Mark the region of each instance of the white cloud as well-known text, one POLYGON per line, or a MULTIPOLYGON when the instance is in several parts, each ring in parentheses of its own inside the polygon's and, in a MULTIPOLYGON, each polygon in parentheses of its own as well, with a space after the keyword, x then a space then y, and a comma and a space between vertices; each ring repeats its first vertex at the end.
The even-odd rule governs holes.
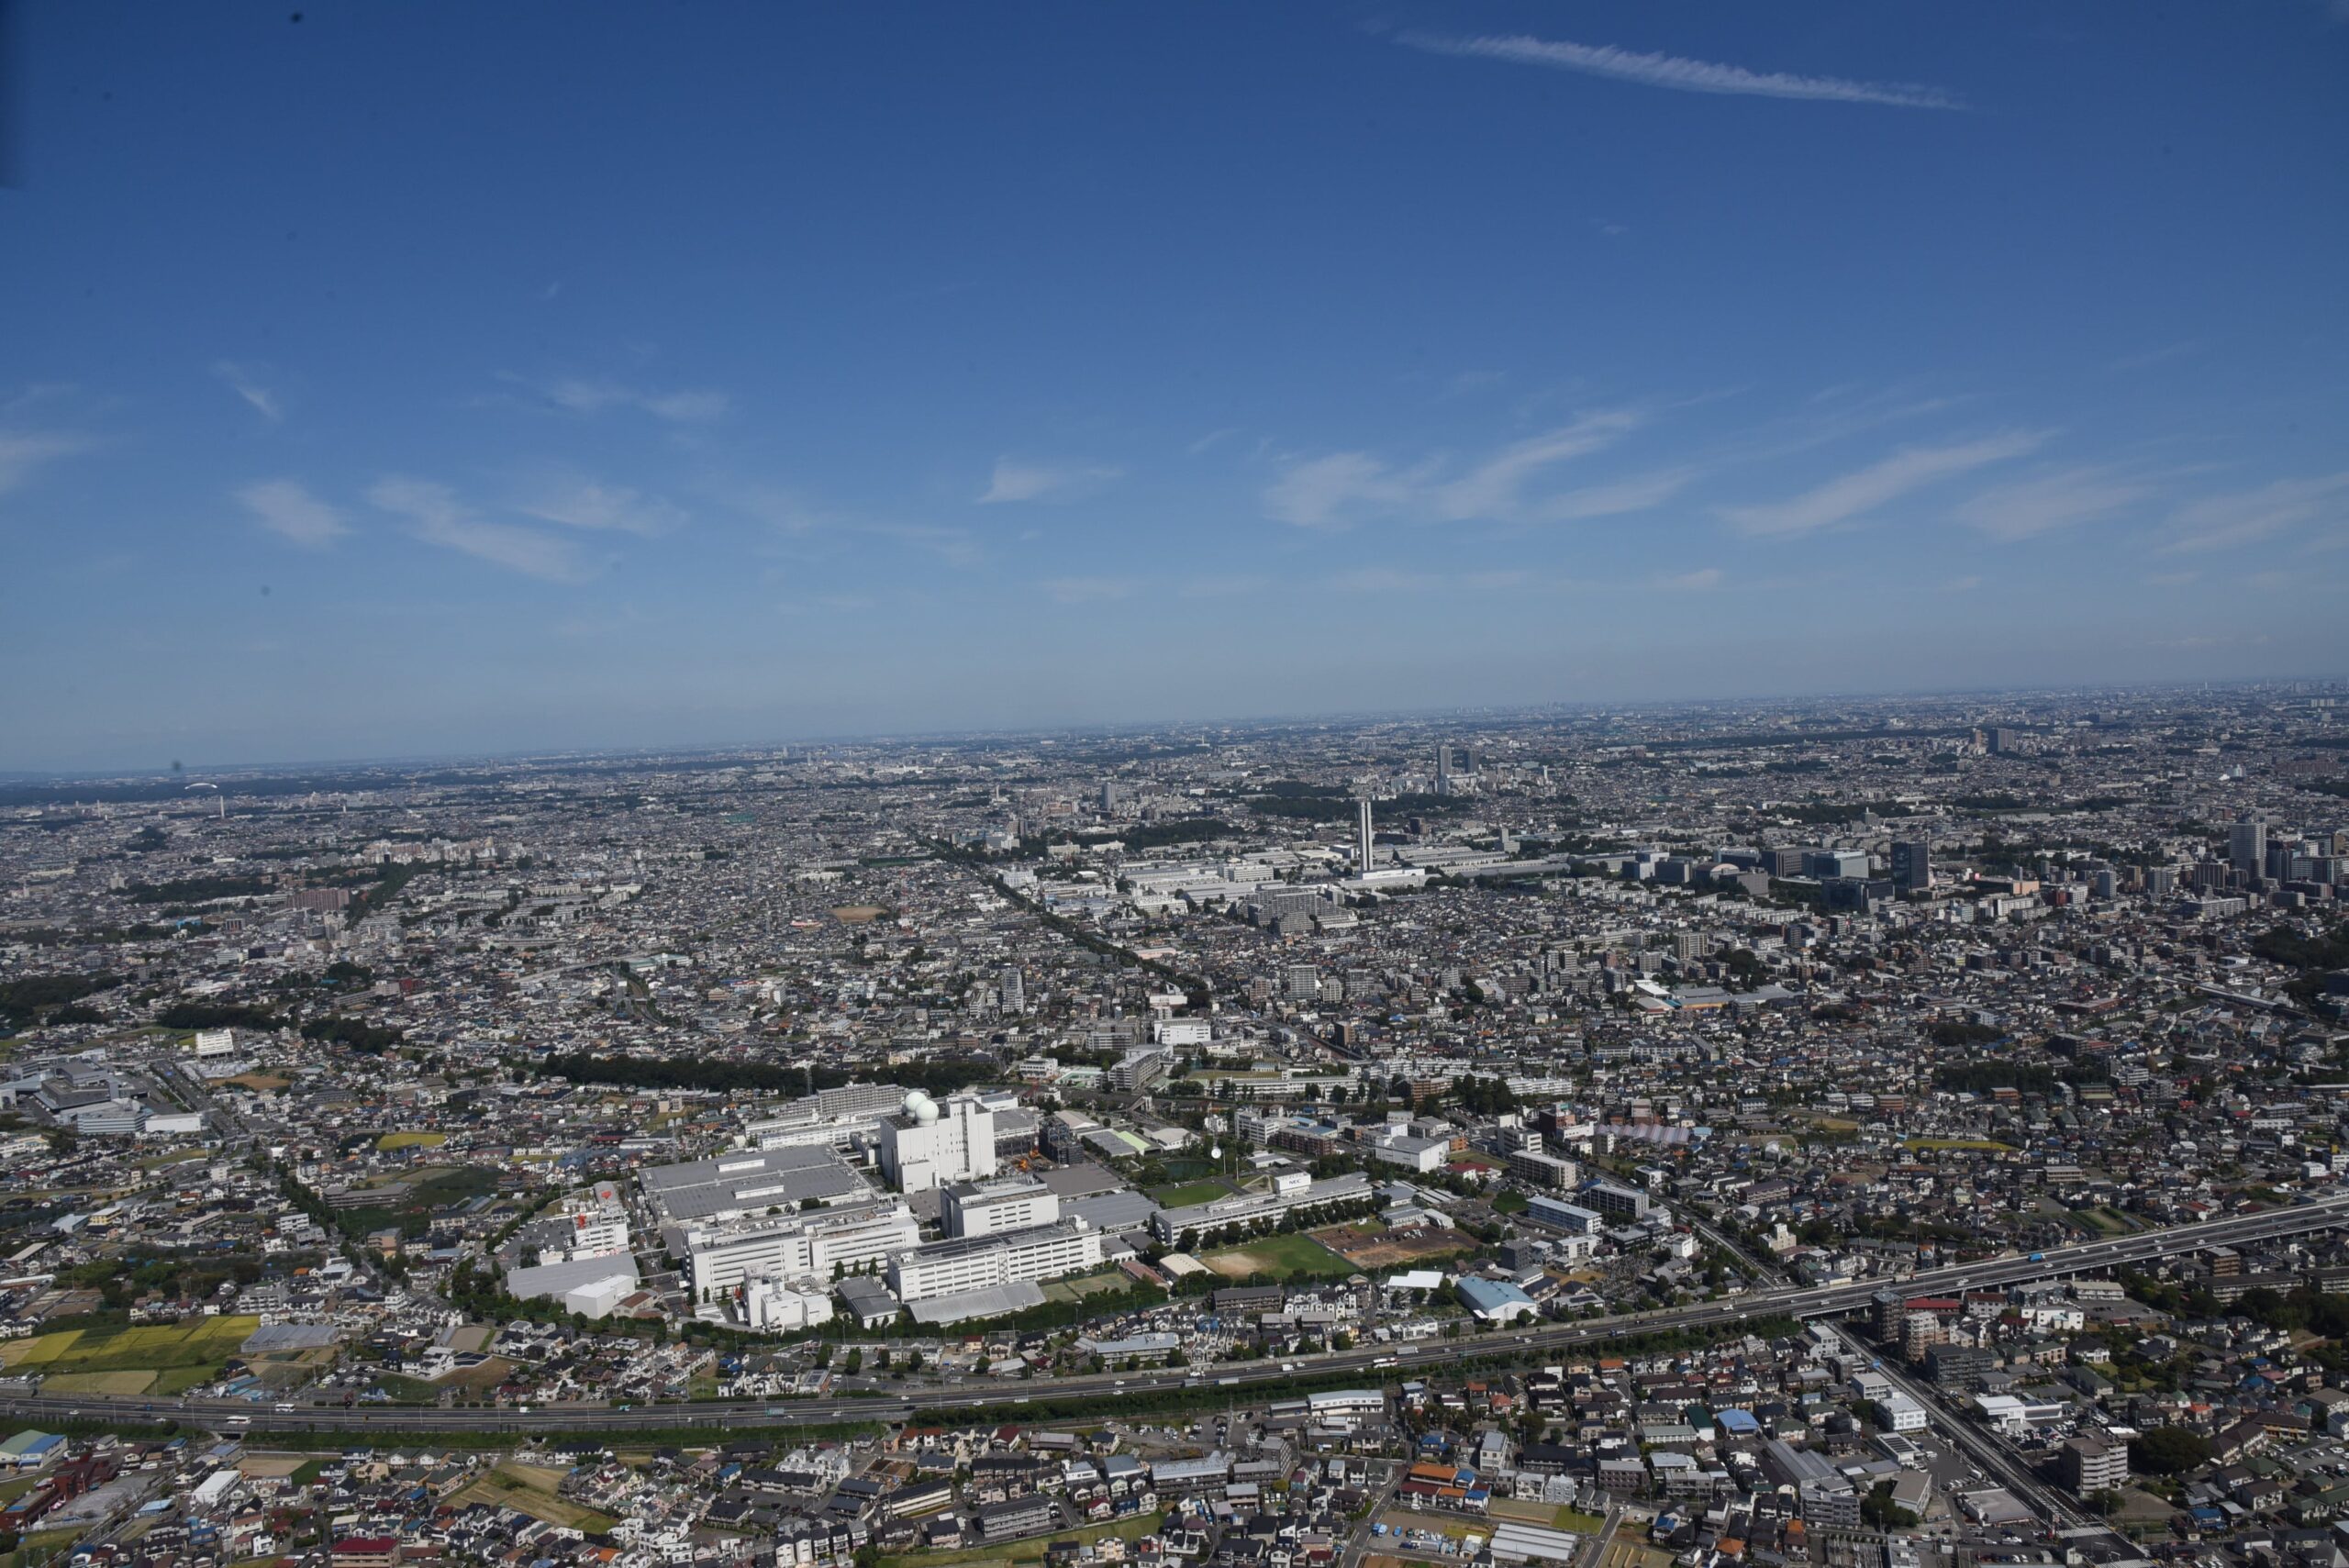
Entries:
POLYGON ((442 485, 412 478, 386 476, 371 488, 368 499, 380 509, 406 519, 415 537, 542 580, 564 583, 583 582, 587 574, 571 540, 533 528, 482 519, 442 485))
POLYGON ((1725 573, 1718 567, 1707 567, 1678 574, 1659 577, 1656 585, 1668 590, 1693 592, 1708 591, 1720 587, 1727 578, 1725 573))
POLYGON ((1529 481, 1551 465, 1601 450, 1642 425, 1643 417, 1631 410, 1612 410, 1581 417, 1560 428, 1511 444, 1460 479, 1440 487, 1432 497, 1439 516, 1451 521, 1506 519, 1518 516, 1520 490, 1529 481))
POLYGON ((2115 360, 2109 368, 2116 372, 2130 372, 2145 369, 2175 359, 2199 352, 2212 346, 2217 339, 2203 338, 2172 342, 2144 350, 2115 360))
POLYGON ((2349 509, 2349 472, 2317 477, 2279 481, 2256 490, 2205 498, 2179 507, 2170 516, 2162 549, 2165 553, 2199 552, 2257 541, 2306 522, 2340 516, 2349 509))
POLYGON ((1605 450, 1646 423, 1645 414, 1618 408, 1583 415, 1558 428, 1512 442, 1453 477, 1444 476, 1449 465, 1436 459, 1402 470, 1366 451, 1344 451, 1293 462, 1263 494, 1264 511, 1273 519, 1308 528, 1340 528, 1379 517, 1401 517, 1422 521, 1533 523, 1578 519, 1645 509, 1686 483, 1686 477, 1649 476, 1559 495, 1527 495, 1541 477, 1553 466, 1605 450))
POLYGON ((1581 521, 1653 509, 1675 495, 1696 477, 1694 469, 1675 469, 1565 492, 1539 504, 1534 509, 1542 522, 1581 521))
POLYGON ((551 478, 514 508, 538 519, 589 530, 616 530, 649 538, 671 531, 687 520, 685 510, 665 499, 575 476, 551 478))
POLYGON ((541 383, 522 382, 554 406, 568 412, 589 416, 614 408, 632 409, 670 423, 701 423, 722 417, 731 406, 727 394, 713 390, 683 390, 657 391, 632 386, 612 379, 570 377, 541 383))
POLYGON ((995 465, 988 488, 977 497, 978 504, 1070 500, 1092 493, 1121 477, 1124 471, 1113 466, 1034 463, 1002 458, 995 465))
POLYGON ((1194 577, 1184 582, 1177 590, 1182 597, 1198 598, 1243 595, 1265 592, 1272 586, 1270 579, 1262 575, 1245 573, 1224 576, 1194 577))
POLYGON ((28 483, 39 469, 56 459, 83 453, 95 444, 91 439, 73 433, 0 430, 0 495, 5 495, 28 483))
POLYGON ((1118 600, 1129 597, 1136 586, 1130 580, 1106 577, 1069 576, 1044 580, 1041 584, 1047 594, 1062 604, 1074 605, 1118 600))
POLYGON ((1339 592, 1357 594, 1457 592, 1486 593, 1504 592, 1524 585, 1526 574, 1516 569, 1497 569, 1464 573, 1424 572, 1385 567, 1364 567, 1349 570, 1332 580, 1330 586, 1339 592))
POLYGON ((2000 540, 2014 541, 2108 516, 2153 495, 2155 487, 2144 479, 2121 476, 2108 469, 2079 467, 2043 473, 1987 490, 1954 507, 1954 517, 2000 540))
POLYGON ((1938 481, 2028 453, 2047 439, 2044 432, 2011 431, 1971 442, 1947 446, 1904 449, 1869 467, 1837 478, 1784 502, 1716 508, 1719 516, 1747 533, 1768 537, 1790 537, 1854 520, 1907 494, 1938 481))
POLYGON ((812 499, 793 488, 763 484, 729 484, 713 492, 720 502, 792 538, 859 536, 896 541, 925 549, 955 566, 974 565, 982 554, 970 531, 960 528, 896 522, 855 515, 812 499))
POLYGON ((1986 580, 1979 574, 1965 574, 1947 580, 1942 584, 1943 592, 1954 593, 1972 592, 1983 586, 1986 580))
POLYGON ((1304 528, 1346 528, 1354 520, 1349 512, 1399 507, 1409 502, 1414 493, 1414 482, 1389 470, 1386 463, 1364 451, 1336 453, 1295 463, 1264 492, 1264 504, 1268 517, 1304 528))
POLYGON ((263 384, 251 368, 224 359, 213 366, 215 374, 270 423, 283 422, 285 413, 282 399, 277 394, 263 384))
POLYGON ((1539 66, 1679 91, 1937 109, 1962 108, 1960 101, 1943 90, 1920 84, 1879 83, 1772 72, 1759 72, 1738 66, 1656 53, 1521 36, 1447 37, 1403 32, 1397 41, 1428 52, 1539 66))
POLYGON ((301 484, 291 480, 256 482, 239 490, 235 495, 262 527, 287 540, 306 548, 321 549, 353 531, 335 507, 312 496, 301 484))

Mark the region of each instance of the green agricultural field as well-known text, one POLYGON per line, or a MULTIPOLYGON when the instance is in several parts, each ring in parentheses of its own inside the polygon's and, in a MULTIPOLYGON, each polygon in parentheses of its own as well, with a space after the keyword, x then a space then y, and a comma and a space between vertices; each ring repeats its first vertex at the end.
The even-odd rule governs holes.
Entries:
POLYGON ((0 1345, 0 1363, 11 1371, 34 1371, 45 1374, 217 1370, 260 1325, 252 1316, 222 1316, 184 1324, 63 1331, 0 1345))

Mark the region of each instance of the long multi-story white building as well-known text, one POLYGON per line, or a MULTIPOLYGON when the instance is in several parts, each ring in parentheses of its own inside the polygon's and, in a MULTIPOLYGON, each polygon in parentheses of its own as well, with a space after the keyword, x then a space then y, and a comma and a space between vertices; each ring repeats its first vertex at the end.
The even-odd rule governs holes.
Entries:
POLYGON ((957 1183, 941 1190, 941 1226, 948 1238, 982 1237, 1052 1224, 1061 1218, 1059 1199, 1043 1183, 1022 1175, 982 1183, 957 1183))
POLYGON ((879 1155, 884 1172, 897 1189, 907 1193, 927 1191, 958 1182, 979 1181, 995 1175, 999 1169, 994 1112, 978 1095, 955 1095, 941 1106, 918 1090, 906 1096, 899 1113, 883 1119, 876 1128, 879 1155))
POLYGON ((783 1106, 773 1116, 747 1123, 743 1133, 751 1147, 757 1150, 812 1146, 845 1151, 874 1135, 881 1121, 901 1108, 907 1094, 901 1086, 885 1084, 852 1084, 810 1095, 783 1106))
POLYGON ((760 1274, 786 1279, 829 1280, 836 1270, 863 1270, 919 1244, 919 1227, 903 1202, 896 1201, 665 1227, 662 1234, 672 1254, 686 1261, 695 1293, 727 1290, 760 1274))
POLYGON ((1188 1230, 1211 1231, 1230 1224, 1249 1225, 1298 1209, 1367 1199, 1373 1195, 1369 1179, 1361 1173, 1349 1173, 1317 1183, 1300 1172, 1279 1174, 1273 1191, 1238 1195, 1187 1207, 1162 1210, 1151 1218, 1151 1228, 1163 1240, 1174 1240, 1188 1230))
POLYGON ((890 1288, 907 1303, 1011 1284, 1040 1281, 1098 1267, 1102 1260, 1100 1232, 1072 1218, 1050 1225, 994 1235, 960 1238, 932 1243, 898 1253, 890 1262, 890 1288))

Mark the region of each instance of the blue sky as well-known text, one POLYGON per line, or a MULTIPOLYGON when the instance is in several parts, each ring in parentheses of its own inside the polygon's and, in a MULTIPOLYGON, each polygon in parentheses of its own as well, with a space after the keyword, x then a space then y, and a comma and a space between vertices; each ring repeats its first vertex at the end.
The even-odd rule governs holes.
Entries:
POLYGON ((76 769, 663 744, 1346 710, 2341 673, 2349 637, 2349 10, 2316 0, 2230 6, 19 6, 12 189, 0 191, 1 767, 76 769))

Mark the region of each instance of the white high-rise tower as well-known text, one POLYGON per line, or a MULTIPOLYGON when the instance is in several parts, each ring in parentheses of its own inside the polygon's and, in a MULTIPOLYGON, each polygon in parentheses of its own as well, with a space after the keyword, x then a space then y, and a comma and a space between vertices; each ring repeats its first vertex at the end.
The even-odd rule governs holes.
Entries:
POLYGON ((1372 867, 1374 842, 1371 800, 1365 795, 1359 802, 1358 871, 1366 874, 1372 867))

